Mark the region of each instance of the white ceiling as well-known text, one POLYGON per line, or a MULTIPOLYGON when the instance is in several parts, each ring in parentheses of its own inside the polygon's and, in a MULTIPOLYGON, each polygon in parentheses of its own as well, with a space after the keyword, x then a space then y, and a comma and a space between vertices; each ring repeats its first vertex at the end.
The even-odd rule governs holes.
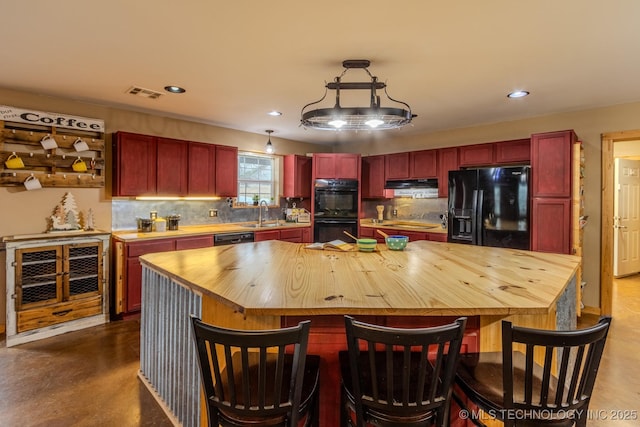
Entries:
MULTIPOLYGON (((333 132, 300 128, 300 108, 324 95, 324 85, 341 73, 344 59, 370 59, 369 71, 387 84, 390 97, 407 102, 417 116, 411 125, 400 130, 380 131, 407 135, 640 101, 640 39, 639 34, 640 0, 540 0, 536 1, 484 0, 325 1, 314 3, 302 0, 188 0, 178 1, 156 0, 3 0, 0 9, 0 87, 56 96, 190 120, 256 133, 273 128, 275 137, 315 143, 330 143, 375 138, 371 132, 333 132), (156 101, 125 93, 132 85, 165 93, 156 101), (531 91, 530 97, 509 101, 505 95, 516 88, 531 91), (188 92, 179 95, 163 92, 164 85, 182 85, 188 92), (275 109, 284 113, 281 117, 269 117, 266 112, 275 109)), ((349 70, 343 81, 369 81, 363 70, 349 70)), ((331 91, 328 98, 327 108, 334 103, 331 91)), ((394 106, 383 99, 382 106, 394 106)))

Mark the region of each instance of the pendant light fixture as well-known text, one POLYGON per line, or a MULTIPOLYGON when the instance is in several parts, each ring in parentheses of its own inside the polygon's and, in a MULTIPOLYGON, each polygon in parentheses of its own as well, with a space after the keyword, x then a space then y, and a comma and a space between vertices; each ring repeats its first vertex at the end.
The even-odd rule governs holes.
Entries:
POLYGON ((265 151, 270 154, 274 153, 274 148, 270 140, 270 135, 275 131, 271 130, 265 130, 266 134, 267 132, 269 136, 268 139, 268 141, 265 146, 265 151))
POLYGON ((370 60, 346 60, 342 62, 344 69, 342 74, 336 77, 334 81, 325 85, 325 95, 319 100, 308 104, 303 107, 301 113, 301 124, 306 128, 325 130, 382 130, 399 128, 410 123, 416 115, 411 113, 411 108, 407 103, 393 99, 387 94, 386 83, 379 82, 368 70, 370 60), (340 102, 340 90, 370 90, 370 104, 365 107, 341 107, 340 102), (342 78, 350 69, 363 69, 371 79, 369 82, 343 82, 342 78), (325 99, 328 90, 336 90, 335 106, 328 108, 318 108, 307 111, 307 108, 320 103, 325 99), (396 108, 382 107, 376 91, 383 89, 388 100, 401 105, 396 108))

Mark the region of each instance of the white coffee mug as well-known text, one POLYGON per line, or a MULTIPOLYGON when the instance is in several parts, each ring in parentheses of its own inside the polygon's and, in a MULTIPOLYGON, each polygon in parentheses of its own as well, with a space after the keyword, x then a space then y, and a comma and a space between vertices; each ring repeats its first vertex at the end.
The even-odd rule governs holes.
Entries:
POLYGON ((48 136, 43 137, 41 141, 40 141, 43 148, 46 149, 54 149, 58 147, 58 146, 55 140, 51 135, 46 135, 48 136))
POLYGON ((73 144, 74 148, 77 152, 86 151, 90 148, 89 147, 88 144, 79 137, 78 137, 73 144))
POLYGON ((29 175, 24 182, 24 185, 27 190, 35 190, 43 188, 38 178, 33 175, 29 175))

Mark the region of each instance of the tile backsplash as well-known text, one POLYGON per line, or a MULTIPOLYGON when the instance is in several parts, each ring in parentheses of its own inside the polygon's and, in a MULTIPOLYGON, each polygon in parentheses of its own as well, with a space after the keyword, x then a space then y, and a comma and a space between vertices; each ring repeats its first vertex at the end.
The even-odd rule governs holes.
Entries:
POLYGON ((441 220, 439 216, 447 211, 448 198, 442 198, 417 199, 412 198, 392 198, 394 199, 374 200, 363 200, 362 207, 365 218, 377 218, 377 213, 376 206, 381 205, 385 206, 384 215, 384 219, 417 220, 434 223, 440 223, 441 220), (393 210, 396 209, 397 217, 393 218, 393 210))

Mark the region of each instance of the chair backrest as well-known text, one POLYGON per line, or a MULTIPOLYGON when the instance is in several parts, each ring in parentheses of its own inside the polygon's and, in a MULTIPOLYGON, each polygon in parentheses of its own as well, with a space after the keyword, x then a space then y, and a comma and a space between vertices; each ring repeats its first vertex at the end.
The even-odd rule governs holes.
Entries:
POLYGON ((539 330, 512 326, 511 322, 503 321, 502 326, 503 364, 504 418, 505 426, 512 426, 524 418, 534 419, 541 424, 547 417, 558 423, 563 420, 574 421, 587 416, 587 412, 611 320, 611 317, 604 317, 595 325, 586 329, 565 331, 539 330), (513 361, 516 342, 524 346, 524 365, 514 367, 513 361), (543 365, 534 363, 535 354, 543 355, 543 365), (514 369, 522 370, 515 374, 514 369))
POLYGON ((310 321, 304 321, 293 327, 274 330, 236 330, 223 328, 207 324, 192 316, 192 324, 207 405, 209 425, 241 425, 249 419, 255 423, 259 420, 282 418, 286 420, 285 425, 297 426, 310 325, 310 321))
POLYGON ((375 414, 378 419, 386 419, 388 424, 401 424, 404 418, 408 424, 432 420, 438 424, 443 424, 448 414, 454 376, 467 318, 460 318, 453 323, 442 326, 427 328, 405 329, 379 326, 357 321, 349 316, 345 316, 345 322, 352 390, 355 403, 356 422, 359 427, 365 427, 365 415, 375 414))

